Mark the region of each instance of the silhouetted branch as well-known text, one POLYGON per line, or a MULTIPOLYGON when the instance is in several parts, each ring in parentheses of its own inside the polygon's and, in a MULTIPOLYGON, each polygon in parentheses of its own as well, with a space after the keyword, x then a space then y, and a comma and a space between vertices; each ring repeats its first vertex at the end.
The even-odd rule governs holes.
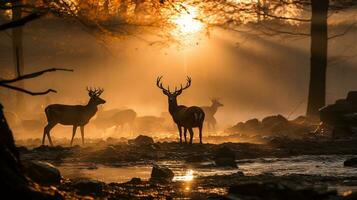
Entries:
POLYGON ((28 94, 35 96, 37 95, 41 95, 48 94, 50 92, 58 93, 56 92, 58 91, 51 89, 46 90, 48 91, 38 92, 34 92, 26 90, 22 88, 17 87, 5 84, 0 84, 1 87, 3 87, 18 91, 28 94))
POLYGON ((52 69, 48 69, 37 72, 32 73, 19 76, 13 79, 7 80, 0 80, 0 85, 5 84, 7 84, 15 82, 26 79, 34 78, 39 76, 47 72, 60 71, 68 71, 73 72, 73 69, 56 68, 50 68, 52 69))
POLYGON ((29 79, 37 77, 47 72, 59 71, 73 71, 72 69, 54 68, 50 68, 52 69, 48 69, 37 72, 32 73, 16 77, 16 78, 8 80, 0 80, 0 86, 28 94, 35 96, 36 95, 42 95, 50 93, 48 92, 52 92, 56 93, 58 91, 51 89, 46 90, 48 91, 38 92, 33 92, 25 89, 10 85, 7 84, 12 83, 26 79, 29 79))
POLYGON ((28 15, 17 20, 14 20, 10 22, 6 23, 0 25, 0 31, 2 31, 10 28, 14 28, 20 26, 22 26, 29 22, 39 18, 43 16, 46 13, 35 12, 28 15))
POLYGON ((261 14, 260 15, 269 17, 280 20, 289 20, 303 22, 311 22, 311 19, 307 19, 299 18, 290 17, 278 16, 262 12, 256 12, 257 14, 261 14))
POLYGON ((355 23, 350 24, 342 33, 336 34, 329 37, 328 38, 328 39, 332 39, 343 36, 349 32, 354 26, 355 24, 356 26, 357 22, 353 22, 355 23))
POLYGON ((310 34, 309 33, 297 32, 288 31, 282 30, 278 30, 262 24, 259 25, 261 26, 271 32, 272 33, 267 33, 267 32, 263 30, 259 30, 262 32, 269 35, 274 35, 283 34, 295 36, 310 36, 310 34))

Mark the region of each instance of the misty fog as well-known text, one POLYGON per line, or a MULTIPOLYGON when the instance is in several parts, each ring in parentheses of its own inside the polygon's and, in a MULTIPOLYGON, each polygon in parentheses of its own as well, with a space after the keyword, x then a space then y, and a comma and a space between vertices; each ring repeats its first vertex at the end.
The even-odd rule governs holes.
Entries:
MULTIPOLYGON (((157 76, 162 75, 164 85, 173 88, 185 83, 187 75, 192 77, 192 86, 178 97, 178 104, 203 106, 211 104, 210 98, 219 98, 224 105, 216 114, 219 129, 224 129, 241 121, 256 117, 261 118, 268 115, 281 114, 292 119, 305 113, 309 79, 309 38, 289 38, 262 36, 246 33, 239 33, 211 28, 209 37, 202 35, 189 41, 187 46, 165 45, 152 45, 140 37, 133 35, 126 36, 121 39, 112 39, 103 44, 100 40, 83 29, 80 25, 56 20, 56 23, 47 23, 45 18, 29 24, 25 29, 24 42, 25 71, 29 72, 50 67, 62 67, 74 69, 74 73, 60 72, 51 74, 29 81, 25 81, 25 87, 35 90, 50 88, 56 89, 58 93, 45 96, 24 96, 27 108, 24 118, 31 118, 32 114, 41 114, 48 103, 86 104, 89 98, 85 86, 101 87, 105 90, 102 96, 107 102, 104 106, 104 110, 116 108, 130 108, 135 110, 139 116, 150 115, 160 116, 162 112, 168 112, 167 97, 157 88, 155 83, 157 76)), ((327 85, 327 103, 332 103, 337 99, 345 96, 349 90, 357 89, 357 81, 355 77, 357 60, 353 55, 355 43, 354 30, 344 36, 330 41, 329 48, 329 56, 337 61, 331 60, 328 70, 327 85), (353 57, 337 57, 344 53, 353 57)), ((3 32, 0 36, 0 59, 1 73, 10 77, 14 72, 11 48, 11 40, 3 32)), ((0 97, 7 112, 22 112, 15 107, 16 92, 2 90, 0 97)), ((38 138, 43 134, 39 131, 38 138)))

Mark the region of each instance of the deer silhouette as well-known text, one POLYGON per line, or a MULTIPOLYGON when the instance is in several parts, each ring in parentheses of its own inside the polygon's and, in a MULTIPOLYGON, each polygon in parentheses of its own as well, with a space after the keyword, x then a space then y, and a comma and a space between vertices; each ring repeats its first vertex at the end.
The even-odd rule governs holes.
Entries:
POLYGON ((97 117, 93 120, 93 124, 97 127, 96 128, 102 129, 106 129, 111 127, 115 127, 115 132, 117 132, 119 128, 119 127, 123 130, 125 125, 127 125, 130 133, 133 133, 134 129, 134 123, 137 116, 137 114, 134 110, 130 109, 121 110, 117 109, 111 109, 113 110, 99 111, 98 112, 97 117))
POLYGON ((220 103, 218 99, 214 98, 210 100, 212 102, 211 106, 203 106, 201 107, 205 113, 206 118, 205 119, 207 126, 208 130, 209 129, 215 130, 216 122, 217 122, 214 116, 218 109, 220 107, 225 106, 221 103, 220 103))
POLYGON ((180 143, 182 143, 182 126, 184 130, 185 143, 187 143, 186 134, 188 129, 190 136, 190 144, 192 144, 193 137, 194 131, 193 133, 193 128, 198 127, 199 133, 200 142, 202 145, 202 131, 205 114, 203 110, 200 107, 196 106, 187 107, 183 105, 177 105, 177 98, 183 91, 191 86, 191 78, 187 76, 187 82, 184 88, 181 83, 180 89, 175 88, 175 91, 173 92, 170 91, 169 86, 166 90, 163 86, 161 82, 162 76, 157 78, 157 87, 159 87, 168 98, 169 108, 169 112, 171 115, 178 128, 180 137, 180 143))
POLYGON ((72 147, 73 140, 78 126, 80 127, 82 139, 82 143, 84 146, 84 127, 89 121, 97 112, 97 106, 106 102, 100 96, 104 90, 102 89, 91 89, 87 88, 88 94, 90 98, 89 102, 85 105, 69 105, 55 104, 49 105, 45 108, 45 112, 47 119, 48 124, 45 126, 43 135, 42 146, 45 142, 45 136, 47 135, 50 145, 53 146, 53 144, 50 135, 50 131, 55 125, 59 123, 63 125, 73 125, 73 132, 70 144, 72 147))

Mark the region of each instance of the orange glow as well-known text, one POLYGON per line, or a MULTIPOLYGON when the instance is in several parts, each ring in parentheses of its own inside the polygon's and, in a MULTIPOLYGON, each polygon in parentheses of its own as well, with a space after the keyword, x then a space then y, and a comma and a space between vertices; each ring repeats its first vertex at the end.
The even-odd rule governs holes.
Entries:
POLYGON ((198 32, 203 29, 203 23, 196 19, 198 14, 197 8, 191 6, 185 5, 185 8, 187 9, 184 10, 176 16, 175 15, 172 19, 172 22, 176 25, 176 29, 175 32, 178 32, 182 34, 190 34, 198 32))

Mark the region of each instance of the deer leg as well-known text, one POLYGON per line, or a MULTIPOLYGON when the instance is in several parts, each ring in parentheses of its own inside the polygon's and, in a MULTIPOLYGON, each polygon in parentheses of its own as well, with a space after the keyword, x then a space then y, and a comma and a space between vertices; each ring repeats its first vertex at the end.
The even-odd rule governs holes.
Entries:
POLYGON ((189 128, 190 138, 190 144, 192 144, 193 137, 194 133, 192 128, 189 128))
POLYGON ((52 128, 56 125, 56 123, 54 124, 48 123, 45 127, 44 129, 44 133, 42 143, 43 146, 45 143, 45 139, 46 135, 47 135, 50 145, 53 146, 53 144, 50 136, 50 132, 52 128))
POLYGON ((184 135, 185 143, 187 143, 186 134, 187 136, 187 128, 184 128, 184 135))
POLYGON ((198 127, 199 129, 199 134, 200 144, 202 144, 202 130, 203 126, 202 125, 198 127))
POLYGON ((180 143, 182 143, 182 130, 181 126, 178 125, 177 127, 178 127, 180 139, 180 143))
POLYGON ((72 146, 74 137, 76 133, 77 127, 78 126, 73 126, 72 136, 70 144, 70 146, 72 146))
POLYGON ((82 141, 82 145, 84 145, 84 126, 80 126, 81 133, 82 141))

